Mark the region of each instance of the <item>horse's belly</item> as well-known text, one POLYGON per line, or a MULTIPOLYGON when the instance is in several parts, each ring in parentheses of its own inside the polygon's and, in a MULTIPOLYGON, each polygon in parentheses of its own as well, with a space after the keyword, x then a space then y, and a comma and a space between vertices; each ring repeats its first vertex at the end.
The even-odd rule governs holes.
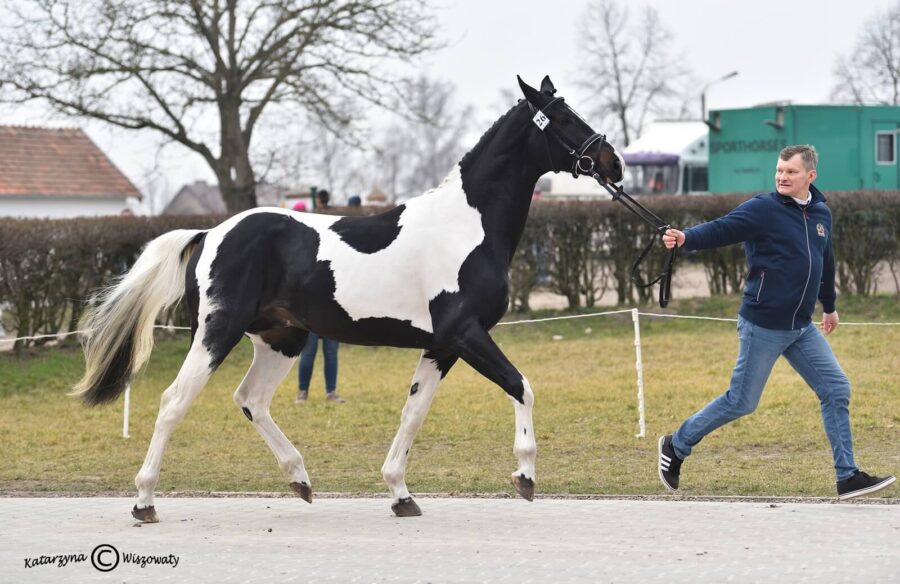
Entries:
POLYGON ((407 322, 384 318, 366 318, 341 326, 333 321, 317 323, 309 329, 325 337, 345 343, 370 346, 387 346, 405 348, 428 348, 434 346, 434 339, 433 335, 411 326, 407 322))

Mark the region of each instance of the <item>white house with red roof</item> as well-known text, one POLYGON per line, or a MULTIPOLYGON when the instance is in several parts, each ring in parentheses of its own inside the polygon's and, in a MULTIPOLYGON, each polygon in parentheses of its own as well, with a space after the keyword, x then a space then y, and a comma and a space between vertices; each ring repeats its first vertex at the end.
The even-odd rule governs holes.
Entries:
POLYGON ((80 128, 61 129, 17 126, 0 126, 0 216, 13 217, 52 218, 115 215, 129 212, 143 197, 134 185, 80 128))

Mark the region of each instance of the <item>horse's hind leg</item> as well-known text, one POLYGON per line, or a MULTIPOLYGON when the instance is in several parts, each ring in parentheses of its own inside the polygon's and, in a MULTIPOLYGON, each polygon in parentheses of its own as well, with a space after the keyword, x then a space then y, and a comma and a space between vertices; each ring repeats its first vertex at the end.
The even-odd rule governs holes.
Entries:
POLYGON ((135 518, 145 522, 158 522, 153 501, 153 491, 159 479, 160 466, 166 445, 177 424, 183 419, 190 405, 206 384, 212 374, 211 359, 207 350, 203 346, 199 338, 196 338, 175 380, 162 394, 160 407, 153 435, 143 464, 135 479, 135 484, 138 490, 138 500, 131 513, 135 518))
POLYGON ((512 398, 515 414, 516 431, 513 450, 518 462, 518 468, 512 475, 512 481, 517 492, 524 498, 531 501, 534 495, 536 447, 532 416, 534 395, 527 380, 511 363, 498 347, 488 333, 479 324, 472 322, 462 330, 456 348, 460 357, 477 371, 501 387, 512 398))
POLYGON ((413 378, 408 398, 401 415, 401 424, 382 468, 383 476, 389 487, 393 498, 392 509, 397 516, 421 516, 421 511, 410 495, 405 482, 405 475, 409 452, 415 437, 421 427, 428 412, 439 384, 457 358, 453 356, 447 356, 425 351, 422 356, 413 378))
POLYGON ((254 346, 254 358, 250 368, 234 395, 234 401, 244 414, 253 424, 271 449, 277 460, 281 469, 291 477, 290 485, 293 491, 308 502, 312 503, 312 489, 302 456, 275 423, 270 414, 270 403, 279 384, 289 372, 304 343, 307 333, 296 329, 281 329, 290 331, 279 335, 279 341, 276 345, 282 350, 275 350, 264 340, 265 332, 260 336, 249 334, 254 346))

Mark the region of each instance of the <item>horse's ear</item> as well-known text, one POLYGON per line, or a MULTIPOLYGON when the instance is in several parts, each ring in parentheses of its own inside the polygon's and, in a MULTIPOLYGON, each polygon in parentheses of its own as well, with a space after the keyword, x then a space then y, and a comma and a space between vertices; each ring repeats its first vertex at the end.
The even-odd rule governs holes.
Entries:
POLYGON ((521 89, 526 100, 536 107, 540 107, 541 103, 538 91, 530 86, 522 80, 520 76, 517 75, 518 82, 521 89))
POLYGON ((555 94, 556 90, 553 84, 548 75, 543 78, 541 85, 540 91, 551 95, 555 94))

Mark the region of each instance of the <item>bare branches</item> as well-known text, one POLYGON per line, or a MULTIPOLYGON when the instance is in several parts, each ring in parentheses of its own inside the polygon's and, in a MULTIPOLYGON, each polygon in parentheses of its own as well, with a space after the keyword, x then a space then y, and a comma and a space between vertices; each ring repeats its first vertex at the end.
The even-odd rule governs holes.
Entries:
POLYGON ((362 102, 385 104, 397 87, 382 67, 387 60, 401 61, 437 47, 434 38, 436 27, 426 0, 133 0, 23 0, 10 34, 0 38, 0 101, 15 102, 41 99, 63 113, 93 117, 124 128, 154 130, 202 154, 224 183, 249 181, 252 188, 253 174, 248 161, 254 129, 271 104, 295 106, 334 127, 345 127, 362 102), (218 144, 204 131, 218 123, 218 144))
POLYGON ((414 196, 438 185, 464 152, 463 139, 470 128, 471 106, 460 106, 456 101, 454 85, 449 81, 420 76, 403 82, 407 119, 401 124, 396 124, 384 129, 374 144, 376 163, 381 181, 393 196, 405 197, 414 196))
POLYGON ((883 13, 877 14, 866 23, 858 38, 857 44, 850 55, 838 57, 833 71, 838 82, 833 91, 834 100, 862 105, 867 104, 900 105, 900 1, 883 13))
POLYGON ((186 110, 203 99, 201 94, 177 89, 185 83, 177 78, 187 78, 196 85, 205 82, 209 74, 199 63, 185 55, 173 52, 166 43, 150 44, 147 32, 162 17, 168 18, 162 6, 152 10, 129 10, 111 2, 101 2, 98 11, 89 22, 81 20, 83 9, 75 4, 50 0, 41 0, 30 6, 33 17, 22 21, 16 37, 2 48, 4 66, 0 71, 0 79, 6 86, 3 99, 42 99, 64 113, 93 117, 124 128, 135 129, 152 128, 198 152, 208 160, 212 160, 209 148, 191 138, 185 124, 186 110), (116 103, 112 96, 124 94, 138 102, 123 106, 116 103))
MULTIPOLYGON (((455 86, 450 81, 421 76, 401 81, 403 101, 394 105, 396 110, 375 121, 362 141, 346 126, 339 125, 335 118, 323 116, 310 119, 306 131, 287 142, 270 145, 276 158, 273 162, 273 177, 296 177, 295 169, 303 165, 305 178, 319 187, 327 188, 338 202, 352 194, 365 194, 375 187, 381 190, 392 200, 401 201, 437 186, 463 154, 466 135, 471 128, 472 108, 458 103, 455 86)), ((511 95, 504 103, 504 110, 515 102, 515 96, 511 95)), ((332 104, 328 103, 309 103, 310 110, 332 104)), ((341 115, 347 104, 337 104, 337 115, 341 115)), ((266 128, 272 123, 271 117, 266 119, 266 128)))
POLYGON ((649 114, 661 114, 669 110, 669 101, 677 97, 676 83, 686 74, 685 68, 671 55, 672 35, 665 27, 654 9, 646 6, 636 24, 632 24, 628 10, 616 0, 593 0, 588 6, 581 21, 580 44, 585 49, 586 57, 580 66, 584 74, 580 75, 579 87, 588 91, 595 102, 593 114, 607 124, 614 120, 621 140, 626 145, 639 134, 649 114))

